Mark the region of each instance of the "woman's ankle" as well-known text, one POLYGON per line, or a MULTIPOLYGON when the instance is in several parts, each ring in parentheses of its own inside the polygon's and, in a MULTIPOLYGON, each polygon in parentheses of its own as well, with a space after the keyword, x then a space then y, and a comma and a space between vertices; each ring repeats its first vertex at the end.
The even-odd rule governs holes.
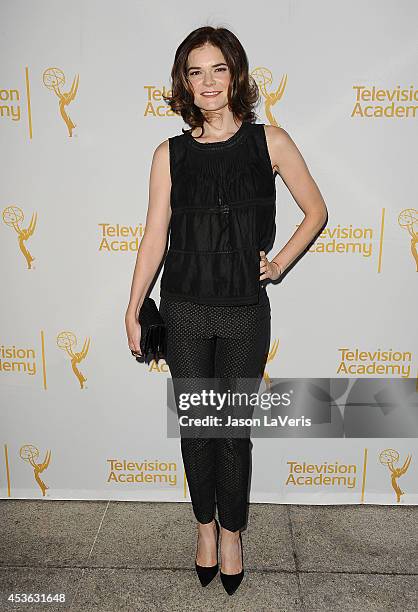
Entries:
POLYGON ((221 529, 222 531, 221 535, 225 538, 223 539, 230 541, 238 541, 240 533, 240 530, 232 531, 230 531, 222 527, 221 529))
POLYGON ((212 519, 212 521, 208 523, 202 523, 198 522, 197 524, 199 529, 203 531, 206 530, 212 529, 216 529, 215 519, 212 519))

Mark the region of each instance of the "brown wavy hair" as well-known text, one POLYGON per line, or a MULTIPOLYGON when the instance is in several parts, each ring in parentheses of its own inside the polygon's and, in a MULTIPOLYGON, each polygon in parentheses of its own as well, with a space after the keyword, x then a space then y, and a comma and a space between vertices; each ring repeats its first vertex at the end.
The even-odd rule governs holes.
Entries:
POLYGON ((202 46, 207 43, 219 48, 223 54, 231 74, 231 78, 228 90, 228 104, 235 118, 249 122, 254 123, 257 117, 254 109, 259 99, 259 91, 257 83, 249 73, 248 59, 245 50, 236 36, 228 28, 205 26, 194 30, 182 41, 176 51, 173 66, 171 72, 172 87, 171 96, 163 96, 165 101, 175 114, 181 115, 183 119, 192 129, 188 130, 182 129, 183 133, 192 130, 196 127, 201 127, 203 136, 204 128, 204 116, 201 111, 194 103, 194 94, 187 77, 187 60, 190 52, 194 49, 202 46))

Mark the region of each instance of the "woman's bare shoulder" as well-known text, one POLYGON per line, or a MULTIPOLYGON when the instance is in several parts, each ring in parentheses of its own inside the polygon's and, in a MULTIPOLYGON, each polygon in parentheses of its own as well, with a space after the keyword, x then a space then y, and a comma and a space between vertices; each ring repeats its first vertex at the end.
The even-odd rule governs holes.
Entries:
POLYGON ((161 156, 168 155, 169 151, 169 140, 168 138, 163 141, 157 145, 154 151, 154 156, 161 156))
POLYGON ((269 125, 265 125, 266 138, 270 156, 272 162, 272 166, 282 177, 287 168, 297 168, 304 171, 306 165, 301 152, 289 133, 285 129, 281 127, 269 125))
POLYGON ((165 140, 158 144, 154 150, 152 158, 152 165, 161 169, 169 169, 169 140, 165 138, 165 140))
POLYGON ((292 139, 288 132, 284 128, 268 124, 265 124, 265 128, 266 136, 269 142, 274 146, 284 146, 291 143, 292 139))

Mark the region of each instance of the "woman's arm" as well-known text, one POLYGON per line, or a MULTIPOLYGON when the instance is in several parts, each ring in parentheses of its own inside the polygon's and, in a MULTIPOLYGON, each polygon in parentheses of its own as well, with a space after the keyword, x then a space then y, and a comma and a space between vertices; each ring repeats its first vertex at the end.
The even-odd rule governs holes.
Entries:
POLYGON ((261 250, 262 258, 260 265, 260 273, 263 272, 259 279, 268 278, 276 279, 305 249, 323 226, 327 218, 327 208, 317 185, 312 177, 300 152, 290 136, 283 128, 272 126, 266 126, 265 131, 273 170, 277 171, 288 188, 300 209, 304 212, 305 216, 302 222, 285 245, 270 262, 265 258, 265 253, 261 250))
POLYGON ((129 347, 136 352, 140 352, 139 344, 140 332, 137 316, 152 281, 160 264, 166 248, 168 228, 171 216, 170 197, 171 183, 169 159, 169 149, 168 140, 164 140, 154 151, 151 167, 149 185, 149 201, 145 225, 145 230, 137 254, 130 294, 130 298, 125 317, 129 347))

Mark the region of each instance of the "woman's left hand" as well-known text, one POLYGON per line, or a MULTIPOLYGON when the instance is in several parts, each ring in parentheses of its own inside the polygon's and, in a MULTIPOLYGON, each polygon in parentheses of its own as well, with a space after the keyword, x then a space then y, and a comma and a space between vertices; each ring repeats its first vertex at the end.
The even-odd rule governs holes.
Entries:
POLYGON ((269 262, 264 251, 260 251, 260 281, 268 278, 272 280, 278 279, 281 274, 279 267, 275 263, 269 262))

